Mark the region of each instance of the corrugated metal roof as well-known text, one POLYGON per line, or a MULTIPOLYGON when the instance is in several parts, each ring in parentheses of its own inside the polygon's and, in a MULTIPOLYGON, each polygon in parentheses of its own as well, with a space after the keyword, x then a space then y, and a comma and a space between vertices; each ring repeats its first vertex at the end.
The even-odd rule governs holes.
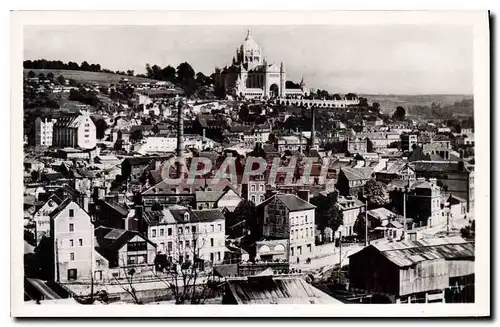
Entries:
POLYGON ((466 241, 460 237, 450 237, 446 238, 426 239, 418 241, 386 242, 376 243, 371 245, 381 252, 388 260, 401 267, 409 266, 422 261, 438 259, 448 259, 469 258, 474 257, 475 244, 466 241))
POLYGON ((259 277, 252 277, 241 279, 227 280, 228 287, 238 304, 323 304, 342 303, 312 286, 299 277, 284 277, 274 278, 271 276, 263 276, 259 277))

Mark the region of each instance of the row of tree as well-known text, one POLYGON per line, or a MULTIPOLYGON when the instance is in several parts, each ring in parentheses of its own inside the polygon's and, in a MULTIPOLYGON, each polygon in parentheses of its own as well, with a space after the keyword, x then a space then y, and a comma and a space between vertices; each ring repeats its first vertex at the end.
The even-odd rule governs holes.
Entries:
POLYGON ((102 71, 100 64, 90 64, 86 61, 84 61, 79 65, 78 63, 70 61, 67 64, 59 60, 51 60, 41 59, 39 60, 25 60, 23 63, 23 67, 26 69, 41 69, 74 70, 89 71, 94 72, 98 72, 102 71))
POLYGON ((192 66, 187 62, 183 62, 175 68, 173 66, 169 65, 163 68, 157 65, 146 64, 146 73, 145 77, 152 79, 163 81, 167 81, 177 85, 183 88, 186 95, 191 95, 204 86, 210 86, 214 84, 213 77, 206 76, 201 72, 196 73, 192 66))

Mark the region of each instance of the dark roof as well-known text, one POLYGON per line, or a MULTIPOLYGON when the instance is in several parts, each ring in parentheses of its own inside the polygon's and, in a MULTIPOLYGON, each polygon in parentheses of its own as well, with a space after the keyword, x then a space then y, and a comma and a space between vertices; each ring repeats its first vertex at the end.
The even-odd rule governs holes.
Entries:
POLYGON ((108 227, 98 226, 94 231, 95 238, 96 242, 96 250, 102 255, 109 261, 111 266, 119 265, 118 260, 118 251, 131 240, 136 236, 139 236, 147 242, 156 247, 156 245, 148 239, 138 232, 129 230, 109 228, 108 227))
POLYGON ((415 171, 440 172, 469 172, 467 167, 463 166, 463 169, 460 169, 460 165, 459 162, 445 161, 416 161, 412 163, 415 171))
POLYGON ((68 197, 64 199, 55 210, 50 213, 50 218, 54 219, 55 218, 73 201, 71 197, 68 197))
POLYGON ((159 211, 147 211, 143 212, 143 217, 148 223, 153 224, 157 224, 161 223, 165 215, 171 214, 175 221, 167 222, 169 224, 179 223, 181 224, 185 223, 206 222, 211 222, 219 220, 225 220, 225 216, 220 209, 198 210, 194 210, 187 208, 176 205, 174 209, 165 209, 169 212, 159 211), (189 213, 189 220, 186 221, 184 217, 185 213, 189 213))
POLYGON ((274 198, 278 199, 281 202, 288 208, 288 210, 292 212, 296 211, 300 211, 314 209, 317 207, 293 194, 276 194, 260 204, 258 205, 263 207, 266 206, 269 201, 274 198))
POLYGON ((128 215, 129 211, 126 207, 115 202, 111 202, 104 200, 101 202, 117 212, 119 214, 122 216, 126 217, 128 215))

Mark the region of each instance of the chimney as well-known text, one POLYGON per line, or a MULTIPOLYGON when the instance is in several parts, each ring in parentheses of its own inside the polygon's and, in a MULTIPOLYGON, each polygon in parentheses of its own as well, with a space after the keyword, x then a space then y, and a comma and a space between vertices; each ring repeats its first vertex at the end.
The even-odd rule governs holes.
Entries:
POLYGON ((429 178, 429 182, 431 185, 436 186, 437 184, 437 179, 435 178, 429 178))
POLYGON ((310 194, 309 190, 305 189, 302 189, 297 191, 297 196, 303 200, 307 202, 311 201, 310 200, 310 194))
POLYGON ((313 105, 311 108, 312 121, 311 136, 311 148, 313 149, 317 148, 315 147, 316 143, 315 126, 315 108, 313 105))

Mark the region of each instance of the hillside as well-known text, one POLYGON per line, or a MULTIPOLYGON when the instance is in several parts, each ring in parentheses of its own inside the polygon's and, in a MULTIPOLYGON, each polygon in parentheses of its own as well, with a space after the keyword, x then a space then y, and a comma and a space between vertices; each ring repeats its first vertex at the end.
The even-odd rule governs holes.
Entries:
POLYGON ((94 72, 75 70, 66 70, 48 69, 24 69, 24 76, 26 76, 30 70, 31 70, 37 75, 41 73, 45 75, 52 72, 56 78, 60 75, 62 75, 67 79, 73 79, 80 83, 97 83, 101 85, 106 85, 115 84, 119 82, 121 78, 126 78, 132 83, 137 84, 145 82, 151 82, 155 80, 145 78, 132 76, 128 76, 109 73, 99 72, 94 72))
POLYGON ((437 94, 425 95, 383 95, 379 94, 373 95, 366 95, 360 94, 360 96, 367 98, 369 103, 378 102, 380 105, 381 111, 386 114, 392 114, 398 105, 404 107, 409 115, 419 115, 421 107, 431 107, 432 103, 439 104, 442 108, 454 105, 455 103, 474 98, 472 95, 441 95, 437 94))

